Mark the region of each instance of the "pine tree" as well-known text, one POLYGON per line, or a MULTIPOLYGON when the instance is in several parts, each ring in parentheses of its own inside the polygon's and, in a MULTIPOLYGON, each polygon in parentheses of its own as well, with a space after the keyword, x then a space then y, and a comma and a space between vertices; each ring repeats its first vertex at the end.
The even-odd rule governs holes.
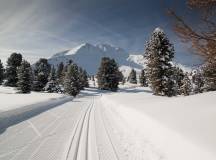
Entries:
POLYGON ((215 91, 216 89, 216 59, 212 59, 208 61, 203 68, 203 74, 205 81, 205 90, 210 91, 215 91))
POLYGON ((58 83, 61 84, 63 84, 64 74, 64 64, 62 61, 58 66, 56 75, 58 83))
POLYGON ((128 80, 129 82, 133 84, 137 84, 136 71, 133 69, 132 69, 129 75, 128 80))
POLYGON ((183 81, 182 79, 182 84, 183 84, 180 88, 181 94, 186 96, 190 95, 190 94, 192 90, 192 86, 191 81, 189 78, 188 74, 185 74, 183 81))
POLYGON ((183 84, 183 80, 185 75, 182 69, 176 66, 174 66, 173 69, 174 77, 176 86, 175 89, 176 87, 175 91, 176 89, 176 94, 181 94, 181 93, 180 89, 183 84))
POLYGON ((31 67, 30 63, 26 62, 28 61, 23 60, 21 64, 22 65, 18 67, 18 83, 17 81, 18 90, 22 93, 30 93, 32 84, 31 73, 32 73, 31 71, 31 67))
POLYGON ((6 74, 6 81, 5 85, 7 86, 16 87, 18 79, 17 72, 17 68, 21 65, 22 59, 22 55, 17 53, 12 53, 10 57, 9 57, 7 61, 6 74))
POLYGON ((101 63, 97 74, 98 88, 104 90, 117 91, 119 82, 119 73, 118 66, 114 59, 111 59, 107 57, 103 57, 101 61, 101 63))
POLYGON ((148 87, 148 86, 145 73, 144 68, 143 70, 142 68, 141 73, 139 80, 140 78, 140 85, 143 87, 148 87))
POLYGON ((88 78, 88 76, 86 70, 85 70, 80 67, 79 68, 79 74, 80 88, 82 91, 85 87, 89 87, 88 78))
POLYGON ((64 82, 64 86, 65 92, 69 94, 70 95, 75 96, 80 92, 80 88, 79 75, 78 66, 76 64, 72 64, 67 67, 68 68, 66 74, 64 82))
POLYGON ((57 92, 61 89, 60 88, 57 83, 56 80, 56 71, 54 66, 53 66, 50 72, 50 74, 48 80, 49 80, 45 86, 44 89, 44 91, 46 91, 50 93, 57 92))
POLYGON ((49 64, 47 59, 41 58, 37 63, 36 61, 34 73, 35 74, 34 78, 33 89, 35 91, 42 91, 46 84, 47 84, 49 75, 50 75, 50 68, 51 70, 50 64, 49 64))
POLYGON ((4 68, 2 63, 0 59, 0 86, 2 84, 4 77, 4 68))
POLYGON ((152 34, 150 41, 148 42, 147 43, 145 52, 145 56, 147 60, 146 65, 146 74, 148 78, 148 83, 152 89, 155 95, 174 96, 176 92, 175 91, 175 86, 174 75, 171 62, 174 56, 174 48, 172 44, 171 45, 169 41, 165 34, 161 29, 157 28, 156 28, 152 34))
POLYGON ((200 93, 202 93, 204 88, 204 78, 202 73, 200 72, 202 71, 197 70, 193 73, 192 77, 192 81, 194 85, 193 90, 193 91, 195 94, 200 93))

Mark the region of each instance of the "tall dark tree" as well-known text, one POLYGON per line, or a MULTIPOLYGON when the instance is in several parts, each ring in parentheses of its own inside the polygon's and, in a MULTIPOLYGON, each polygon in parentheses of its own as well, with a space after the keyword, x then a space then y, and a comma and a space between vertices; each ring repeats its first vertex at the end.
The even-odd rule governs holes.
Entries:
POLYGON ((61 84, 63 84, 64 74, 64 64, 62 61, 58 66, 56 75, 58 83, 61 84))
POLYGON ((82 91, 85 87, 89 87, 88 79, 88 75, 86 71, 87 70, 85 70, 80 67, 79 68, 79 74, 80 88, 82 91))
POLYGON ((173 67, 174 78, 176 82, 175 84, 176 84, 175 88, 176 87, 175 91, 176 89, 176 94, 181 94, 181 93, 180 89, 183 84, 183 80, 185 75, 182 69, 176 66, 173 67))
POLYGON ((146 77, 144 69, 141 70, 140 79, 139 77, 140 81, 140 85, 143 87, 147 87, 148 86, 146 77))
POLYGON ((137 82, 136 71, 133 69, 132 69, 129 75, 128 80, 129 82, 133 84, 137 84, 137 82))
POLYGON ((6 81, 5 85, 7 86, 16 87, 18 79, 17 72, 17 68, 21 65, 22 59, 22 55, 18 53, 12 53, 10 57, 9 57, 7 61, 6 74, 6 81))
POLYGON ((33 90, 38 91, 42 91, 46 84, 47 84, 49 75, 50 75, 50 71, 51 69, 50 64, 49 64, 47 59, 41 58, 37 63, 36 61, 34 73, 35 75, 34 77, 33 90))
POLYGON ((31 79, 32 75, 31 67, 30 63, 26 62, 28 61, 23 60, 21 64, 22 65, 18 67, 18 80, 17 84, 18 90, 22 93, 30 93, 32 85, 32 77, 31 79))
POLYGON ((215 62, 216 60, 212 59, 213 60, 209 60, 205 65, 203 68, 203 75, 205 79, 205 90, 210 91, 215 91, 216 89, 216 62, 215 62))
POLYGON ((101 62, 97 75, 98 85, 99 89, 105 90, 116 91, 117 91, 119 83, 119 73, 118 66, 114 59, 111 59, 107 57, 103 57, 101 61, 101 62))
POLYGON ((174 48, 172 44, 169 41, 167 37, 164 32, 160 28, 156 28, 152 34, 151 38, 150 39, 147 43, 144 57, 145 56, 147 60, 146 65, 146 74, 148 78, 148 83, 152 89, 154 94, 157 95, 170 96, 174 96, 176 92, 175 89, 175 83, 173 75, 173 71, 171 62, 174 56, 174 48))
POLYGON ((0 86, 2 84, 4 77, 4 68, 2 63, 0 59, 0 86))
POLYGON ((54 66, 52 66, 52 69, 51 69, 47 84, 45 85, 44 90, 45 91, 46 91, 50 93, 57 92, 61 89, 60 88, 57 83, 56 76, 56 71, 54 66))
POLYGON ((74 63, 70 64, 67 68, 67 71, 65 76, 64 85, 65 92, 69 94, 70 95, 75 96, 80 92, 80 88, 79 84, 80 86, 79 75, 78 66, 75 64, 74 63))
POLYGON ((191 95, 190 94, 192 90, 192 86, 191 81, 188 74, 185 74, 183 81, 182 79, 182 84, 183 84, 180 88, 181 94, 185 96, 191 95))

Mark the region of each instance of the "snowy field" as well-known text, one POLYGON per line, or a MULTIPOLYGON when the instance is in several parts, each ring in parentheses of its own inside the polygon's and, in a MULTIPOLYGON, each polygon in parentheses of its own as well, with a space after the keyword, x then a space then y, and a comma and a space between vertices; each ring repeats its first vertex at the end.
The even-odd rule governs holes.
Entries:
POLYGON ((0 104, 1 109, 7 106, 11 109, 4 109, 0 114, 0 160, 95 160, 216 160, 216 129, 215 125, 216 119, 216 109, 215 104, 216 92, 212 92, 186 97, 180 97, 170 98, 154 96, 148 88, 140 88, 132 85, 120 89, 118 93, 102 92, 93 88, 86 89, 75 99, 66 96, 54 94, 34 93, 26 95, 14 94, 11 88, 0 87, 0 99, 4 98, 13 99, 13 102, 4 100, 4 104, 0 104), (19 100, 21 97, 24 101, 19 100))

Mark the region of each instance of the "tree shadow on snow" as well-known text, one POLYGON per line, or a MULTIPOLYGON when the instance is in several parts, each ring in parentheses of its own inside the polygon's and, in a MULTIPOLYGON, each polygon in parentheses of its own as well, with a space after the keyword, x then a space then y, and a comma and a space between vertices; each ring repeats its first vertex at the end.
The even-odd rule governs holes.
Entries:
POLYGON ((119 92, 132 93, 144 93, 142 92, 153 94, 153 92, 144 88, 141 90, 142 89, 132 88, 122 88, 117 91, 119 92))

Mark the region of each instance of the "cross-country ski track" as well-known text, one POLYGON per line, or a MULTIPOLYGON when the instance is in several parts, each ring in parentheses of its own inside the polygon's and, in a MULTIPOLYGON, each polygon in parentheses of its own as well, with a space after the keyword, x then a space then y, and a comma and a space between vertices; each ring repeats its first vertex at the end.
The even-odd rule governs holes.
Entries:
POLYGON ((174 154, 175 160, 185 159, 188 160, 200 160, 206 157, 208 160, 212 160, 212 155, 204 152, 181 137, 165 127, 157 122, 142 114, 137 113, 133 108, 124 107, 119 104, 112 103, 112 99, 108 99, 109 96, 114 97, 117 95, 107 92, 105 93, 93 88, 88 88, 75 98, 66 96, 31 105, 0 112, 0 160, 172 160, 174 154), (174 145, 175 141, 178 142, 176 150, 174 145), (135 127, 141 122, 145 125, 140 124, 138 129, 135 127), (164 137, 156 142, 159 136, 164 137), (190 152, 192 155, 182 154, 180 154, 190 152), (153 137, 154 133, 158 137, 153 137), (162 141, 161 146, 158 142, 162 141), (180 155, 176 157, 176 153, 180 155), (173 146, 170 149, 169 145, 173 146), (168 137, 170 141, 166 140, 168 137), (135 121, 140 119, 140 121, 135 121))

